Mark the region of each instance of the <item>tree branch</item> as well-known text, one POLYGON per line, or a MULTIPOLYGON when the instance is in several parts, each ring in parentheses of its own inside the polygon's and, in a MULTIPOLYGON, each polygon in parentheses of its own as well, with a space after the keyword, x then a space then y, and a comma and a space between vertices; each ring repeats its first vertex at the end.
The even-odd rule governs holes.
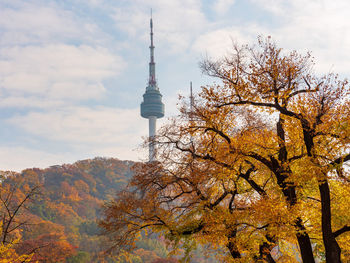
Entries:
POLYGON ((350 231, 350 226, 346 225, 344 226, 333 233, 334 237, 337 237, 342 234, 346 232, 350 231))

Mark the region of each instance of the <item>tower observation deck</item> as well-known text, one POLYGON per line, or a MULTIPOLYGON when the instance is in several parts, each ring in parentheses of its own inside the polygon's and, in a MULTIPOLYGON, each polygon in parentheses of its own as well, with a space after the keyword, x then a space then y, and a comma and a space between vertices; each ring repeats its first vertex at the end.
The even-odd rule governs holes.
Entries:
POLYGON ((149 161, 154 161, 156 157, 156 151, 154 143, 153 144, 152 139, 156 134, 156 122, 157 118, 162 118, 164 115, 164 105, 162 102, 162 96, 159 90, 156 79, 155 74, 154 50, 153 37, 153 22, 151 16, 150 23, 150 38, 151 42, 150 49, 149 75, 148 86, 146 87, 146 91, 143 96, 143 101, 140 108, 142 117, 149 119, 149 136, 150 140, 149 149, 149 161))

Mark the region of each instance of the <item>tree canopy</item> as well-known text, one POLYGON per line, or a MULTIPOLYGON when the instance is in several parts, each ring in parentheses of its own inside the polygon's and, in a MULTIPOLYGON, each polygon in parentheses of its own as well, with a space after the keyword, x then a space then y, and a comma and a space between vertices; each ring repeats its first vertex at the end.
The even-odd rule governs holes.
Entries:
POLYGON ((112 241, 112 249, 131 249, 141 231, 161 232, 168 239, 173 248, 180 246, 189 250, 198 243, 208 245, 226 262, 297 262, 298 258, 305 262, 314 262, 318 259, 336 263, 350 258, 350 180, 349 175, 350 151, 350 106, 348 82, 331 73, 318 77, 313 70, 313 59, 310 54, 302 55, 295 51, 288 52, 281 49, 269 38, 259 38, 257 45, 234 46, 231 54, 219 60, 206 59, 200 66, 204 73, 217 79, 219 83, 203 87, 190 106, 184 97, 179 116, 173 119, 159 131, 159 135, 153 139, 158 149, 158 162, 136 164, 133 177, 128 189, 120 192, 115 200, 106 204, 104 212, 105 217, 100 223, 112 241))

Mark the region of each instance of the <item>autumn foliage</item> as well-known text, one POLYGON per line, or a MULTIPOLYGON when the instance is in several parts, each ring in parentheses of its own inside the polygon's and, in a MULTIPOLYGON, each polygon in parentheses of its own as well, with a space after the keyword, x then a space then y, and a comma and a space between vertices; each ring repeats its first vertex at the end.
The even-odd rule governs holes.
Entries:
MULTIPOLYGON (((58 165, 43 169, 26 169, 20 173, 10 172, 1 172, 3 176, 0 185, 0 200, 1 208, 0 212, 2 225, 0 236, 5 241, 1 243, 0 252, 0 262, 17 263, 21 262, 42 263, 60 262, 71 263, 124 263, 128 262, 142 263, 169 258, 165 242, 155 237, 151 239, 142 238, 137 242, 138 248, 133 251, 117 256, 109 256, 104 253, 105 247, 104 237, 100 235, 101 231, 96 222, 100 218, 101 205, 108 200, 112 200, 118 190, 123 189, 131 176, 131 167, 133 162, 109 158, 94 158, 96 159, 79 161, 73 164, 58 165)), ((213 262, 211 261, 203 261, 199 253, 195 262, 213 262)))
POLYGON ((119 193, 116 199, 105 206, 105 219, 100 223, 111 240, 111 250, 132 249, 141 231, 157 232, 166 237, 174 249, 179 248, 189 251, 198 244, 209 245, 222 262, 314 262, 319 259, 328 263, 350 260, 350 185, 349 169, 350 157, 350 92, 348 83, 332 73, 319 77, 312 71, 313 62, 310 54, 301 55, 294 51, 287 52, 279 48, 269 39, 259 39, 258 46, 234 46, 232 55, 216 61, 206 60, 200 64, 203 72, 219 80, 219 84, 203 87, 191 106, 183 99, 181 114, 161 129, 159 135, 154 140, 158 148, 158 162, 137 164, 129 188, 119 193))
POLYGON ((101 239, 96 221, 101 204, 112 196, 118 188, 126 185, 130 172, 129 163, 113 159, 97 158, 93 160, 80 161, 71 165, 56 166, 45 169, 26 169, 22 173, 8 172, 3 172, 0 187, 1 220, 2 224, 0 262, 24 262, 24 258, 30 262, 50 262, 54 263, 59 262, 100 262, 101 239))

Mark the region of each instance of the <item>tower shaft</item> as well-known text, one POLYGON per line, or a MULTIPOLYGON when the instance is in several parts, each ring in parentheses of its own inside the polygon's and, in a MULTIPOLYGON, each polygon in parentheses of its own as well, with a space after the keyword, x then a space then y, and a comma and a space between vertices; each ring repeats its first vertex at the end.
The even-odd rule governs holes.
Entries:
POLYGON ((156 123, 157 117, 155 116, 151 116, 147 119, 149 119, 149 136, 150 140, 149 145, 149 160, 150 162, 155 161, 156 157, 156 146, 154 141, 153 141, 156 134, 156 123))

